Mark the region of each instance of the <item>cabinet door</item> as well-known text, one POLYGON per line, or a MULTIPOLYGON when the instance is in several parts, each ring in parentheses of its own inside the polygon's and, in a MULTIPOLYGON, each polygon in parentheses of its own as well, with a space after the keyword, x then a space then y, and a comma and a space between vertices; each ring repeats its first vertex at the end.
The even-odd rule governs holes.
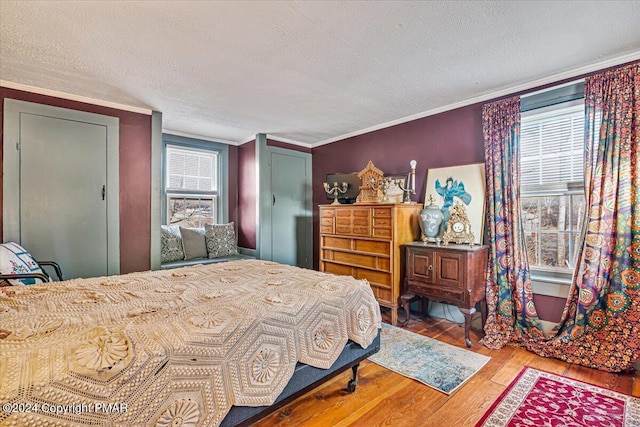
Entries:
POLYGON ((434 273, 433 252, 429 250, 409 250, 409 269, 408 276, 409 280, 415 280, 427 283, 433 283, 434 273))
POLYGON ((465 286, 465 276, 466 272, 465 259, 465 255, 461 253, 441 251, 436 251, 434 254, 434 267, 436 272, 435 281, 441 285, 459 289, 463 289, 465 286))

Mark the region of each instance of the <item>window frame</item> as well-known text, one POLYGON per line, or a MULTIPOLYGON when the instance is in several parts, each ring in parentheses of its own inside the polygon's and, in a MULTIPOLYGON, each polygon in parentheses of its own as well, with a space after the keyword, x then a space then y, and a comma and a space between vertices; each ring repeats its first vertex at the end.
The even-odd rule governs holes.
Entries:
MULTIPOLYGON (((523 198, 531 197, 554 196, 560 195, 569 197, 569 223, 573 224, 572 212, 573 195, 584 195, 584 180, 555 184, 544 184, 521 186, 519 197, 521 205, 523 198)), ((535 108, 524 110, 525 101, 522 104, 523 110, 521 114, 521 128, 524 120, 533 117, 540 119, 552 116, 560 110, 580 110, 584 111, 584 102, 583 83, 579 82, 575 85, 573 98, 559 102, 550 102, 542 107, 539 102, 535 108)), ((548 267, 529 264, 532 282, 544 287, 553 284, 569 286, 572 281, 575 265, 579 260, 575 258, 573 267, 548 267)), ((577 237, 577 244, 580 244, 584 218, 578 218, 576 228, 572 226, 564 230, 559 230, 554 233, 559 236, 567 233, 572 238, 577 237)), ((568 250, 573 258, 576 248, 570 242, 568 250)), ((553 97, 551 89, 549 99, 558 99, 553 97)), ((539 225, 538 233, 544 232, 539 225)), ((540 259, 540 251, 537 258, 540 259)), ((523 97, 523 101, 527 99, 523 97)))
POLYGON ((223 224, 228 223, 229 199, 228 167, 229 157, 229 148, 227 144, 170 134, 163 132, 162 139, 162 151, 161 156, 162 174, 162 204, 161 208, 162 224, 167 224, 168 218, 168 200, 170 195, 191 197, 200 196, 212 196, 217 197, 216 206, 216 219, 218 224, 223 224), (211 191, 207 192, 191 190, 171 190, 167 188, 167 147, 173 147, 196 151, 213 152, 217 153, 217 172, 216 170, 217 191, 211 191))

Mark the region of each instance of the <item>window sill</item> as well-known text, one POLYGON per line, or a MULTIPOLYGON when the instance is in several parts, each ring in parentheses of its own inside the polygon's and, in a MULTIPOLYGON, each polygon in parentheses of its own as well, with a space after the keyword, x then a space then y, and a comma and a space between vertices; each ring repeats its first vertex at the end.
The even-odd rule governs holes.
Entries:
POLYGON ((533 271, 531 274, 532 290, 534 294, 544 295, 561 298, 566 298, 568 295, 569 289, 573 279, 569 276, 561 277, 557 276, 553 277, 547 275, 537 274, 533 271))

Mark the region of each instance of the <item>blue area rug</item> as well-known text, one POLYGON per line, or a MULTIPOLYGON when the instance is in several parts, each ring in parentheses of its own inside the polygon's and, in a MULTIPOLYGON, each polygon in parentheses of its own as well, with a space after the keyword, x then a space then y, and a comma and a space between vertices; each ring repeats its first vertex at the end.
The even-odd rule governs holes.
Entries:
POLYGON ((489 357, 444 343, 437 340, 382 323, 381 338, 381 350, 368 358, 373 362, 404 376, 414 379, 426 385, 448 394, 452 393, 482 368, 491 359, 489 357))

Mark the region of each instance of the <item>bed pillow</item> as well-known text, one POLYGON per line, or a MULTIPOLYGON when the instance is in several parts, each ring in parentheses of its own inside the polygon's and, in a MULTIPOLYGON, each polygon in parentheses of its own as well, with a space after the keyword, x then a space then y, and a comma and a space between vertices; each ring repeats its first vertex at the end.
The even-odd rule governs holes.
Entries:
POLYGON ((184 253, 182 245, 182 239, 179 226, 165 225, 161 225, 161 262, 165 263, 184 259, 184 253))
POLYGON ((216 258, 234 255, 238 254, 236 239, 233 222, 226 224, 221 224, 217 225, 205 224, 206 247, 209 258, 216 258))
MULTIPOLYGON (((16 243, 11 242, 0 244, 0 274, 19 274, 38 273, 43 274, 42 270, 29 252, 16 243)), ((14 280, 0 280, 0 286, 15 285, 28 285, 42 282, 38 279, 16 279, 14 280)))
POLYGON ((190 260, 200 258, 207 258, 207 249, 205 241, 205 232, 203 228, 190 228, 180 227, 180 233, 182 237, 182 244, 184 252, 184 260, 190 260))

